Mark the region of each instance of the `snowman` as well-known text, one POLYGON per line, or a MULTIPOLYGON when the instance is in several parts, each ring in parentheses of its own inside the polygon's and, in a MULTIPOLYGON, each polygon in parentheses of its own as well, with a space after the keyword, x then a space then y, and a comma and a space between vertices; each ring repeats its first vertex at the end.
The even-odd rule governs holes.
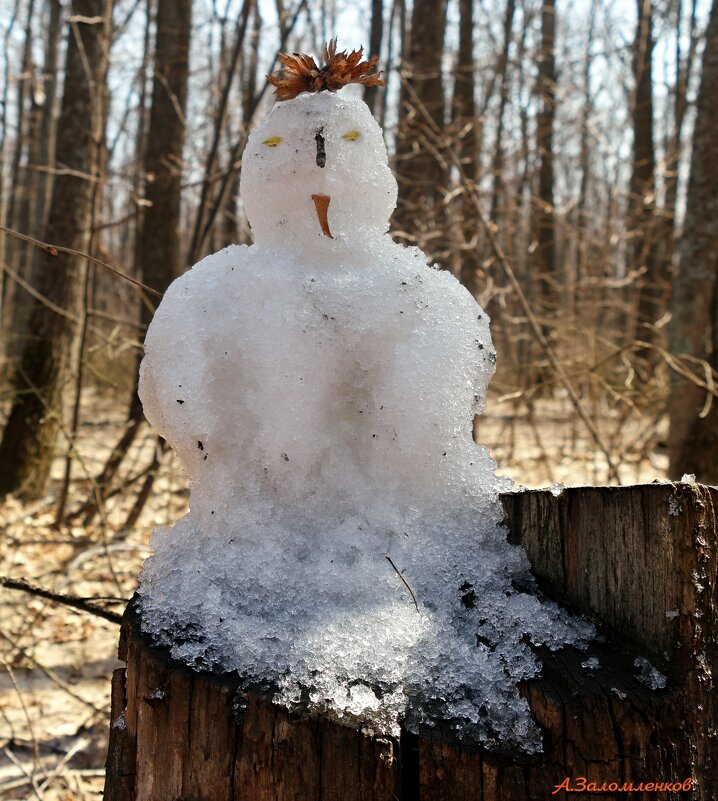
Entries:
POLYGON ((283 56, 284 72, 271 78, 280 100, 251 134, 243 156, 240 192, 256 243, 229 247, 201 261, 169 287, 147 333, 139 385, 146 418, 176 451, 190 479, 190 513, 173 527, 155 531, 139 589, 144 630, 195 668, 238 672, 246 684, 271 683, 278 704, 306 703, 371 722, 378 730, 396 734, 400 725, 416 728, 438 716, 475 740, 520 743, 527 751, 540 749, 540 738, 515 683, 537 673, 538 664, 523 638, 553 646, 590 637, 588 628, 514 585, 529 581, 525 554, 507 543, 497 495, 504 485, 487 450, 472 440, 472 420, 482 408, 495 360, 486 313, 450 273, 433 268, 420 250, 395 244, 387 232, 398 193, 380 128, 363 101, 337 92, 345 83, 379 84, 374 61, 361 61, 361 51, 339 53, 331 42, 320 69, 308 55, 283 56))

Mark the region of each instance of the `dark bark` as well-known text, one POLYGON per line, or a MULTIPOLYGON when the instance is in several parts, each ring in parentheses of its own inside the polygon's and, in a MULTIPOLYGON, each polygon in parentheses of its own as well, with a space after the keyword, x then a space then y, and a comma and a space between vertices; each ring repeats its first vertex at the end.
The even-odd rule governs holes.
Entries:
POLYGON ((586 275, 588 268, 588 262, 586 250, 589 225, 589 219, 587 213, 589 190, 591 183, 591 169, 590 120, 594 107, 591 89, 592 54, 597 8, 596 0, 592 0, 590 12, 586 44, 586 52, 583 70, 584 100, 581 112, 581 120, 579 158, 579 164, 581 175, 576 217, 577 235, 577 272, 581 275, 586 275))
MULTIPOLYGON (((30 0, 27 10, 27 19, 25 28, 22 67, 22 74, 17 82, 16 109, 17 117, 15 137, 15 145, 11 168, 11 181, 12 191, 10 195, 8 211, 8 218, 13 225, 17 217, 17 204, 19 199, 24 197, 26 193, 26 179, 27 165, 23 155, 25 154, 26 134, 30 121, 30 116, 26 107, 27 103, 28 87, 32 96, 32 81, 28 77, 33 74, 32 41, 32 24, 35 6, 35 0, 30 0)), ((8 250, 9 261, 14 262, 12 251, 20 245, 16 242, 9 245, 8 250)))
POLYGON ((632 62, 635 85, 632 105, 633 131, 634 135, 632 172, 630 186, 628 226, 631 258, 629 269, 639 270, 643 273, 637 284, 638 296, 635 339, 652 341, 655 337, 650 326, 660 318, 665 307, 667 287, 666 273, 658 256, 657 245, 658 231, 655 194, 655 162, 653 108, 653 52, 654 48, 652 0, 637 0, 638 15, 632 62))
MULTIPOLYGON (((11 77, 11 70, 10 45, 19 14, 20 8, 20 0, 15 0, 12 12, 7 22, 3 37, 2 48, 4 52, 3 65, 3 92, 0 101, 0 223, 6 225, 8 221, 8 208, 9 200, 6 188, 6 165, 9 139, 7 135, 8 131, 8 113, 11 77)), ((2 317, 4 309, 5 285, 5 272, 0 275, 0 326, 5 325, 2 317)), ((4 232, 0 231, 0 263, 6 263, 7 240, 4 232)))
POLYGON ((38 163, 40 170, 37 181, 37 192, 35 200, 34 231, 36 238, 40 236, 45 227, 53 183, 53 177, 51 171, 55 164, 55 148, 57 121, 57 96, 59 43, 62 14, 62 6, 59 0, 48 0, 49 13, 43 74, 45 100, 41 124, 38 163))
MULTIPOLYGON (((550 320, 555 317, 558 305, 558 277, 556 269, 556 223, 554 205, 554 161, 553 142, 557 76, 555 58, 556 0, 543 0, 541 16, 541 45, 538 68, 538 90, 540 105, 537 121, 536 144, 539 163, 538 170, 538 180, 533 217, 533 239, 536 245, 535 255, 537 276, 537 299, 540 305, 540 311, 544 318, 550 320)), ((550 334, 552 328, 550 324, 545 326, 545 334, 550 334)))
MULTIPOLYGON (((718 162, 715 152, 715 133, 718 127, 718 0, 713 0, 708 24, 697 107, 685 219, 679 249, 679 267, 671 301, 670 350, 676 356, 707 361, 714 371, 718 368, 718 353, 715 346, 718 317, 715 298, 718 285, 718 162)), ((684 473, 696 473, 702 481, 718 483, 718 414, 714 398, 710 409, 706 407, 706 391, 673 372, 671 377, 669 455, 671 476, 679 476, 684 473)), ((688 365, 700 375, 704 372, 693 363, 688 365)))
MULTIPOLYGON (((73 171, 56 177, 44 241, 83 251, 87 248, 90 232, 90 211, 93 178, 97 175, 102 138, 104 73, 106 69, 112 0, 77 0, 72 7, 76 17, 69 26, 63 97, 57 137, 56 158, 58 166, 73 171)), ((76 327, 73 321, 37 301, 32 306, 30 328, 34 336, 25 346, 14 376, 15 397, 0 445, 0 493, 18 491, 26 498, 41 497, 45 491, 58 432, 64 411, 63 390, 70 372, 76 327)), ((82 259, 63 253, 54 255, 46 251, 40 261, 37 290, 56 306, 76 317, 79 309, 82 259)))
POLYGON ((427 116, 439 131, 445 131, 445 101, 441 65, 444 46, 446 7, 446 0, 416 0, 413 7, 408 46, 403 60, 399 123, 397 132, 395 170, 399 186, 398 204, 394 217, 394 226, 407 240, 417 242, 429 255, 442 256, 444 218, 444 201, 448 180, 448 168, 441 152, 447 144, 446 137, 438 136, 427 124, 427 116))
MULTIPOLYGON (((159 0, 157 11, 157 24, 153 86, 145 155, 146 203, 138 233, 136 270, 142 282, 159 292, 164 292, 173 280, 182 273, 181 199, 189 59, 192 7, 192 0, 159 0)), ((142 420, 142 411, 135 385, 130 413, 131 420, 142 420)), ((141 322, 146 328, 152 320, 153 312, 144 302, 141 307, 141 322)))
POLYGON ((143 55, 138 77, 139 94, 137 132, 135 140, 135 154, 133 176, 133 194, 131 212, 134 218, 134 234, 132 246, 132 263, 136 272, 140 263, 140 235, 143 225, 145 206, 144 202, 138 202, 145 197, 147 183, 146 168, 147 134, 149 125, 148 78, 152 53, 151 34, 154 15, 154 0, 146 0, 145 9, 143 55))
MULTIPOLYGON (((37 111, 35 107, 33 85, 35 77, 35 69, 32 50, 32 28, 35 0, 30 0, 27 10, 20 75, 16 79, 16 120, 14 140, 14 148, 10 162, 9 190, 7 202, 6 217, 9 226, 28 234, 26 209, 31 191, 32 174, 29 169, 29 161, 33 138, 37 139, 37 111), (27 109, 28 94, 33 108, 27 109)), ((17 309, 19 293, 21 303, 25 300, 11 276, 3 270, 0 277, 3 286, 0 294, 3 305, 1 317, 3 326, 0 330, 0 339, 4 357, 9 360, 16 356, 16 339, 13 335, 13 322, 27 309, 17 309)), ((4 247, 3 262, 17 272, 27 246, 10 236, 4 247)))
MULTIPOLYGON (((151 798, 155 801, 270 801, 287 798, 373 801, 528 801, 548 797, 565 780, 603 783, 692 782, 693 792, 661 792, 661 798, 709 801, 718 793, 718 748, 711 734, 718 721, 718 698, 712 684, 717 657, 718 532, 716 526, 717 489, 685 484, 666 484, 624 488, 575 488, 557 497, 547 490, 503 496, 512 540, 526 549, 539 582, 548 593, 599 622, 607 641, 593 643, 587 652, 539 650, 543 673, 519 687, 544 735, 544 753, 533 757, 458 744, 441 725, 418 736, 404 732, 399 739, 372 736, 369 721, 340 724, 328 716, 309 711, 299 714, 272 705, 267 694, 239 692, 237 675, 198 673, 174 661, 140 633, 136 603, 129 605, 122 627, 119 656, 128 666, 114 673, 105 801, 151 798), (641 654, 669 676, 666 690, 651 690, 639 681, 634 661, 641 654), (582 666, 591 656, 599 660, 596 670, 582 666)), ((605 798, 648 798, 651 791, 602 793, 605 798)))
MULTIPOLYGON (((146 138, 142 127, 138 136, 138 152, 144 152, 144 168, 138 172, 138 181, 145 175, 146 203, 137 216, 136 267, 140 280, 159 292, 164 292, 173 280, 182 272, 181 199, 191 28, 192 0, 159 0, 157 8, 157 22, 152 99, 146 138)), ((129 424, 97 478, 97 489, 86 503, 83 514, 85 524, 92 520, 103 502, 112 493, 112 481, 138 433, 144 417, 137 389, 141 354, 138 353, 133 371, 133 386, 129 412, 129 424)), ((154 314, 144 302, 141 306, 141 322, 145 331, 154 314)), ((145 483, 148 493, 153 484, 155 472, 151 471, 145 483)))
POLYGON ((691 7, 689 23, 689 44, 688 51, 684 60, 681 50, 682 1, 678 1, 676 12, 676 49, 675 53, 676 69, 675 85, 673 91, 673 128, 671 137, 666 149, 665 191, 664 215, 666 220, 665 231, 661 237, 661 257, 666 261, 666 270, 670 270, 674 252, 676 211, 678 192, 679 167, 683 148, 682 137, 688 105, 688 88, 693 69, 699 38, 697 31, 697 0, 691 0, 691 7))
MULTIPOLYGON (((140 234, 138 273, 144 283, 161 293, 182 271, 182 260, 180 226, 180 211, 188 79, 192 0, 161 0, 158 4, 153 88, 144 171, 148 177, 146 193, 147 205, 140 234)), ((152 314, 143 306, 144 322, 148 322, 152 314)))
MULTIPOLYGON (((383 36, 383 0, 371 0, 371 17, 369 47, 369 57, 380 56, 381 52, 383 36)), ((383 90, 379 87, 366 87, 364 93, 364 99, 375 117, 380 117, 381 99, 381 94, 383 90)))
MULTIPOLYGON (((454 89, 454 101, 452 125, 457 149, 465 176, 473 186, 478 187, 480 158, 479 122, 475 99, 475 69, 473 31, 474 27, 473 10, 473 0, 459 0, 459 46, 454 89)), ((473 203, 465 191, 461 197, 459 216, 461 250, 459 276, 462 283, 475 298, 480 290, 479 271, 481 260, 478 248, 478 223, 473 203)))
MULTIPOLYGON (((19 173, 20 184, 14 193, 15 213, 10 225, 22 233, 41 238, 45 227, 52 183, 51 169, 54 165, 54 145, 57 120, 56 115, 57 65, 62 11, 59 0, 49 0, 42 74, 33 73, 33 87, 26 131, 27 150, 26 161, 19 173)), ((20 354, 27 334, 32 298, 11 279, 5 297, 6 309, 4 314, 6 355, 12 358, 20 354)), ((9 255, 10 267, 32 286, 36 286, 41 257, 41 252, 15 240, 9 255)))
MULTIPOLYGON (((258 3, 254 3, 252 9, 252 31, 243 53, 241 69, 242 129, 243 136, 247 136, 252 122, 253 106, 257 93, 258 61, 258 53, 262 23, 261 10, 258 3)), ((252 239, 248 223, 239 212, 239 191, 241 168, 233 171, 232 184, 227 200, 222 220, 223 246, 236 243, 250 244, 252 239)), ((232 159, 232 150, 230 146, 228 156, 232 159)))
POLYGON ((516 5, 515 0, 507 0, 504 18, 502 48, 499 58, 496 72, 500 79, 500 88, 499 107, 497 115, 497 128, 494 152, 492 163, 493 186, 490 217, 494 223, 498 223, 500 214, 503 210, 504 198, 504 144, 503 139, 505 110, 508 102, 509 88, 509 74, 508 67, 509 53, 512 37, 513 23, 516 5))

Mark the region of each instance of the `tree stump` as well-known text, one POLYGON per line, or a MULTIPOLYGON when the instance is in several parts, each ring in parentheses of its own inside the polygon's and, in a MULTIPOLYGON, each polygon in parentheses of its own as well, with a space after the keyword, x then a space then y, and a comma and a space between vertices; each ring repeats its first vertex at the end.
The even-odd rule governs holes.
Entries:
POLYGON ((375 736, 368 726, 343 724, 324 715, 287 712, 261 691, 239 692, 237 676, 195 672, 175 661, 141 634, 135 603, 128 605, 122 627, 119 656, 128 666, 114 672, 105 801, 269 801, 289 799, 327 801, 529 801, 569 790, 599 791, 602 798, 718 798, 718 699, 712 689, 718 649, 716 594, 718 590, 717 488, 692 484, 659 484, 621 488, 573 488, 557 496, 548 491, 522 492, 503 496, 511 540, 525 547, 542 590, 571 609, 593 618, 603 636, 584 653, 568 648, 554 654, 540 648, 542 675, 520 686, 544 735, 544 753, 530 757, 466 747, 439 729, 417 735, 405 732, 397 739, 375 736), (645 657, 669 679, 665 690, 652 690, 643 683, 635 659, 645 657))

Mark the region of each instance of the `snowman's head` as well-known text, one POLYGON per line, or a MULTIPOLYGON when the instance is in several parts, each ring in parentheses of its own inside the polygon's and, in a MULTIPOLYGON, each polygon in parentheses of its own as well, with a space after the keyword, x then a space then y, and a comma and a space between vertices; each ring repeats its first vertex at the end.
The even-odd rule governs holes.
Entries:
POLYGON ((245 210, 257 243, 261 246, 285 247, 333 252, 385 233, 397 199, 397 183, 388 165, 388 157, 380 127, 363 101, 329 92, 305 93, 293 99, 277 103, 264 120, 250 135, 243 157, 240 190, 245 210))

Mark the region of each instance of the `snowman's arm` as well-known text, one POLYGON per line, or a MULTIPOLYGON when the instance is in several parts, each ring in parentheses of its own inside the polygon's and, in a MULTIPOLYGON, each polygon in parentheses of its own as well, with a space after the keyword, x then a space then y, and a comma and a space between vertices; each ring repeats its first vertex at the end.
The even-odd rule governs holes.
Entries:
POLYGON ((186 273, 168 288, 151 322, 145 337, 144 354, 140 367, 138 390, 145 416, 152 426, 163 436, 171 440, 170 434, 173 414, 172 402, 179 406, 184 399, 172 389, 180 389, 181 379, 176 376, 179 361, 194 360, 193 345, 181 331, 182 322, 186 315, 188 299, 186 273), (173 394, 177 396, 172 401, 169 396, 173 394))
POLYGON ((146 333, 145 342, 145 353, 140 369, 139 392, 146 417, 153 427, 174 446, 178 439, 193 433, 201 423, 203 405, 206 389, 206 349, 207 327, 210 317, 207 312, 215 306, 218 293, 225 292, 229 272, 244 258, 247 248, 232 247, 211 255, 200 262, 173 282, 167 290, 146 333))
POLYGON ((488 384, 495 371, 496 355, 490 331, 490 319, 486 312, 466 289, 452 274, 442 270, 431 270, 430 274, 445 302, 449 304, 446 316, 441 323, 447 326, 447 341, 452 352, 446 354, 447 362, 455 360, 461 365, 460 371, 473 386, 473 412, 478 415, 485 407, 488 384))

